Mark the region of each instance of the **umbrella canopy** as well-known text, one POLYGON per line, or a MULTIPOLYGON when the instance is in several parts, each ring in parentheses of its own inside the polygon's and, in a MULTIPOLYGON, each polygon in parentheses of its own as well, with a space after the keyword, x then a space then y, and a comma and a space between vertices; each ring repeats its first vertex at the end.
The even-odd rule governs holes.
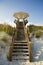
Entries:
POLYGON ((24 19, 28 17, 29 17, 28 13, 22 12, 17 12, 16 14, 15 12, 13 16, 18 19, 24 19))

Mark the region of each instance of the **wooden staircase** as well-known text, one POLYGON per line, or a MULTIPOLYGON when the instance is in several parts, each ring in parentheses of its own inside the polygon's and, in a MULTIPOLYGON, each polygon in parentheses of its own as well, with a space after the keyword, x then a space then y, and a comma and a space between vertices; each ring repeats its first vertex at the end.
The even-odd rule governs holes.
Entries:
POLYGON ((27 30, 26 30, 23 22, 18 22, 17 25, 15 35, 13 35, 12 42, 10 46, 9 53, 9 58, 10 62, 12 60, 27 60, 31 61, 31 50, 32 48, 31 43, 28 38, 27 30))
POLYGON ((12 56, 12 60, 29 60, 29 52, 27 42, 23 41, 25 42, 19 41, 21 42, 17 41, 19 42, 15 42, 13 45, 13 49, 12 56))

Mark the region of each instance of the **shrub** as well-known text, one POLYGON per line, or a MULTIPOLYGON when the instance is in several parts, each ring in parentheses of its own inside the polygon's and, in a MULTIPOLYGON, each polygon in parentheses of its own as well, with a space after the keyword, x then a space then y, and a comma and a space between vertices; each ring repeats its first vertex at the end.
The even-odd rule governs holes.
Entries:
POLYGON ((12 34, 14 30, 14 28, 7 24, 0 24, 0 31, 3 31, 10 35, 12 35, 12 34))
POLYGON ((8 61, 12 61, 11 57, 8 55, 7 56, 8 61))
POLYGON ((35 34, 35 37, 38 38, 42 35, 43 35, 43 33, 41 31, 37 31, 35 34))
POLYGON ((7 42, 7 38, 5 36, 1 38, 2 41, 7 42))

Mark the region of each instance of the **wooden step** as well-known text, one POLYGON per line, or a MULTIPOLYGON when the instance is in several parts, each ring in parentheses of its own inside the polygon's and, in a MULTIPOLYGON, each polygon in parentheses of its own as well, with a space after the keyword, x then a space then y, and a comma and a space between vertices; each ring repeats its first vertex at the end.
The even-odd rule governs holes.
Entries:
POLYGON ((18 29, 23 29, 21 30, 25 29, 22 27, 18 27, 18 29))
POLYGON ((20 56, 15 56, 17 57, 13 56, 12 59, 13 60, 19 59, 18 60, 20 59, 23 60, 27 59, 26 60, 28 59, 29 61, 29 56, 25 57, 24 55, 24 57, 20 56))
POLYGON ((20 43, 18 44, 14 44, 14 46, 27 46, 27 44, 24 44, 20 43))
POLYGON ((14 46, 13 49, 28 49, 28 47, 26 46, 14 46))
POLYGON ((29 56, 29 52, 28 54, 21 54, 13 53, 12 56, 29 56))
POLYGON ((22 47, 18 46, 20 47, 13 47, 13 49, 20 49, 18 48, 23 49, 28 49, 28 47, 22 47))
POLYGON ((24 53, 29 51, 18 50, 13 50, 13 52, 24 52, 24 53))
POLYGON ((17 50, 18 51, 29 51, 27 47, 27 49, 25 48, 15 48, 17 49, 13 48, 13 51, 17 50))
POLYGON ((17 59, 12 59, 13 61, 16 60, 25 60, 26 61, 30 59, 19 59, 15 58, 17 59))
POLYGON ((14 41, 14 43, 27 43, 27 41, 23 40, 21 41, 14 41))
POLYGON ((26 53, 22 52, 19 52, 21 53, 15 52, 17 53, 12 53, 13 56, 15 54, 22 55, 26 54, 25 55, 30 53, 28 52, 29 53, 24 52, 26 53))

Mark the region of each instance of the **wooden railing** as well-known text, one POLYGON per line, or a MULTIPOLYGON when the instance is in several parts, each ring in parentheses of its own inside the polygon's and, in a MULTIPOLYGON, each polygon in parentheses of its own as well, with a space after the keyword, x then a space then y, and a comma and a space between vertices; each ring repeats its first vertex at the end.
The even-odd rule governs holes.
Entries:
POLYGON ((30 40, 29 39, 27 30, 24 24, 24 31, 26 40, 28 44, 29 56, 29 60, 31 63, 32 59, 32 45, 30 40))
POLYGON ((12 43, 10 44, 8 56, 7 57, 9 61, 12 61, 12 55, 13 49, 13 45, 15 38, 15 36, 16 32, 14 32, 12 36, 12 43))

